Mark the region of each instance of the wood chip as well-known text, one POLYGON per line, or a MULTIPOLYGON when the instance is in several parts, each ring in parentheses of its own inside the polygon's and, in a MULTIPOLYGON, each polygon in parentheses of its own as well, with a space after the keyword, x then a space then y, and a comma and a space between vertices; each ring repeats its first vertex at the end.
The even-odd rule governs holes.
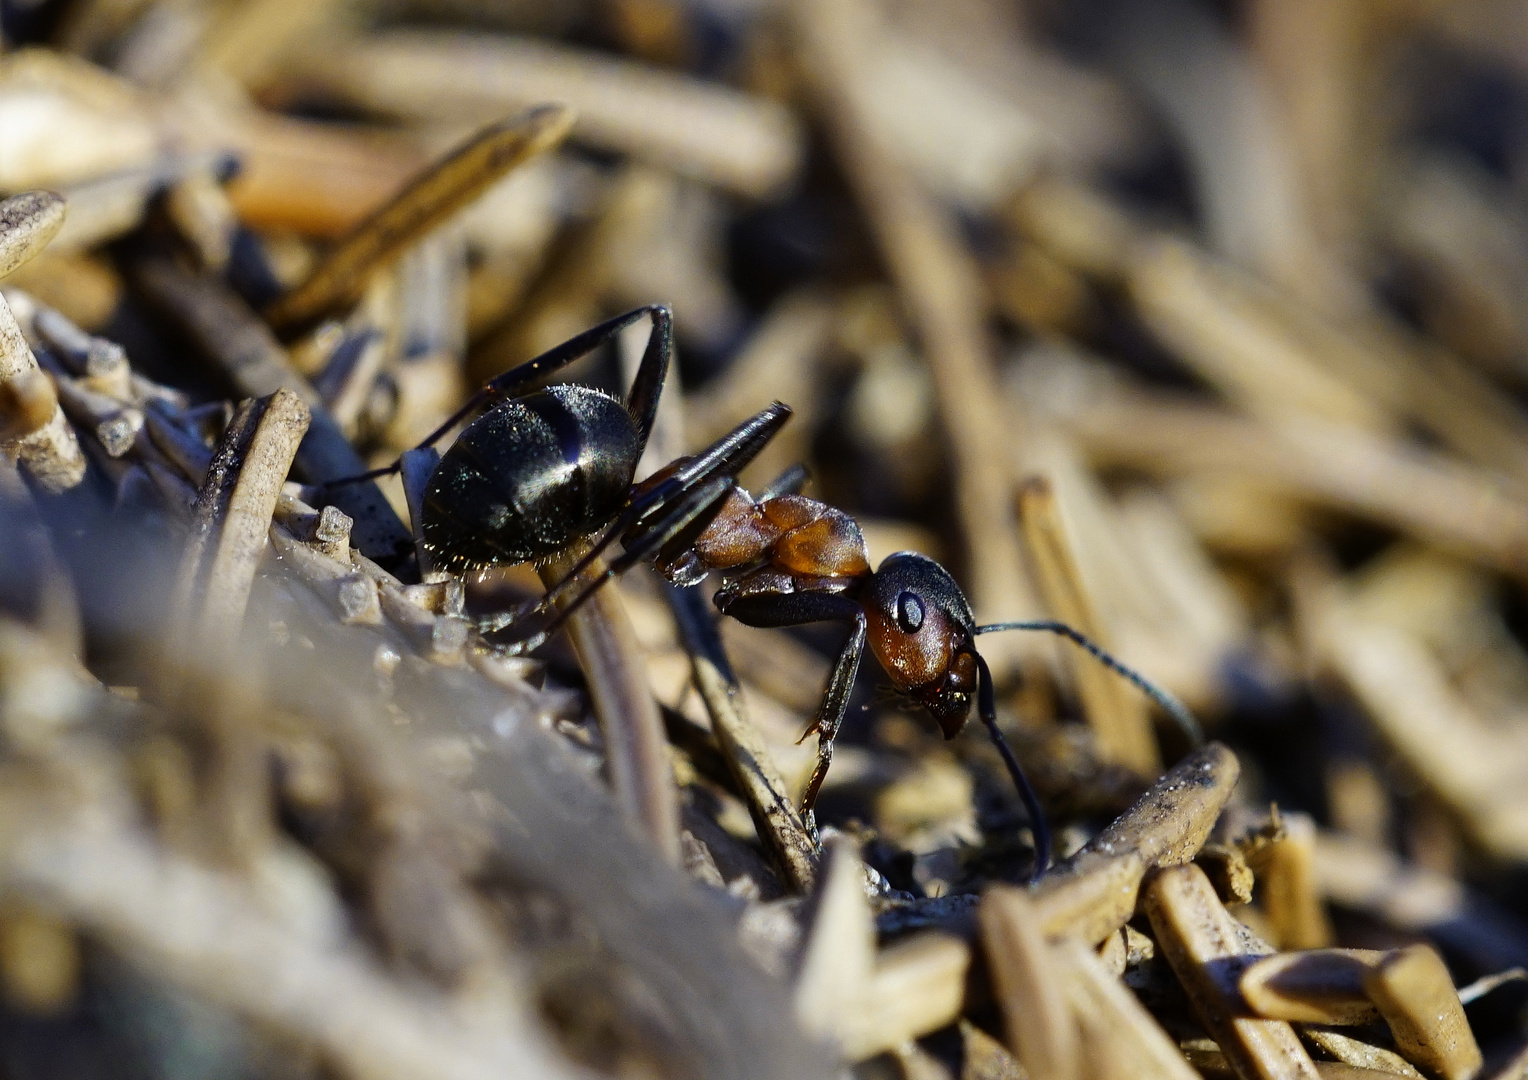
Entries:
POLYGON ((0 202, 0 279, 6 276, 40 252, 62 227, 65 216, 65 201, 57 195, 46 191, 32 191, 13 196, 0 202))
POLYGON ((1236 983, 1247 959, 1234 921, 1220 903, 1204 873, 1195 866, 1189 865, 1163 870, 1144 887, 1142 900, 1159 946, 1188 995, 1196 1015, 1242 1077, 1266 1079, 1300 1077, 1316 1080, 1318 1072, 1290 1026, 1282 1021, 1246 1018, 1236 983))
POLYGON ((1385 954, 1364 976, 1363 987, 1389 1026, 1400 1051, 1426 1071, 1448 1080, 1472 1080, 1480 1071, 1483 1059, 1445 965, 1433 948, 1417 944, 1385 954))
POLYGON ((1141 879, 1148 869, 1178 865, 1191 860, 1205 842, 1241 771, 1236 758, 1224 745, 1212 742, 1184 759, 1161 778, 1137 803, 1075 854, 1052 868, 1034 887, 1035 902, 1048 936, 1075 936, 1093 945, 1124 925, 1133 914, 1141 879))
POLYGON ((1382 957, 1383 953, 1371 950, 1341 949, 1321 949, 1277 954, 1256 961, 1242 973, 1239 986, 1243 999, 1259 1015, 1267 1018, 1335 1025, 1368 1023, 1379 1017, 1364 991, 1364 977, 1382 957))
POLYGON ((1081 1076, 1081 1053, 1077 1023, 1067 1000, 1055 990, 1059 978, 1036 908, 1025 890, 995 885, 984 893, 977 915, 987 965, 1004 1022, 1008 1045, 1030 1076, 1072 1080, 1081 1076))

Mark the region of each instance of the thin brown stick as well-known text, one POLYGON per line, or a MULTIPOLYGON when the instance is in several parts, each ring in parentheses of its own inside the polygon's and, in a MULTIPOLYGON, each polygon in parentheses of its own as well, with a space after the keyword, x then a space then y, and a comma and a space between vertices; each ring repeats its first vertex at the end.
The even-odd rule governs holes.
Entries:
POLYGON ((421 237, 439 225, 516 166, 562 142, 573 124, 573 113, 563 106, 543 106, 493 125, 422 174, 336 246, 302 283, 270 304, 264 315, 277 329, 292 330, 359 298, 370 276, 387 265, 421 237))
POLYGON ((183 558, 176 606, 186 620, 181 649, 216 671, 230 660, 241 633, 244 612, 281 488, 309 422, 308 407, 292 392, 283 390, 262 400, 244 402, 218 447, 198 495, 193 536, 183 558))
MULTIPOLYGON (((567 619, 567 629, 588 683, 606 748, 606 765, 616 801, 640 832, 648 838, 671 864, 680 864, 677 793, 663 724, 647 678, 642 651, 616 588, 604 587, 567 619)), ((537 569, 548 588, 562 580, 590 550, 586 542, 579 542, 549 558, 537 569)), ((587 572, 596 576, 605 566, 598 560, 587 572)))

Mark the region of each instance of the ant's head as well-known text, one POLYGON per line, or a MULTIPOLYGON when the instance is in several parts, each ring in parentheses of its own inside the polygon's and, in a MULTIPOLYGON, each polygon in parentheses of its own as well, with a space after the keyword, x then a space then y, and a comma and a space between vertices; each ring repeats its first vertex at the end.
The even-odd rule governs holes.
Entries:
POLYGON ((977 686, 977 660, 974 647, 976 625, 968 602, 950 574, 935 561, 917 553, 900 552, 887 557, 865 585, 862 596, 870 648, 899 691, 921 704, 941 726, 946 738, 953 738, 966 721, 977 686))

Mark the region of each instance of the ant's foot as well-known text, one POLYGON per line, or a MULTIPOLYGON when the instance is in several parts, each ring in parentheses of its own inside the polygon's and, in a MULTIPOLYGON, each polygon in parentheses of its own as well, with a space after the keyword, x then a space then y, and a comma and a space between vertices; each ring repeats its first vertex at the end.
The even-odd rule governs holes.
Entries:
POLYGON ((815 810, 807 809, 802 812, 802 824, 814 848, 821 852, 821 840, 815 816, 815 810))

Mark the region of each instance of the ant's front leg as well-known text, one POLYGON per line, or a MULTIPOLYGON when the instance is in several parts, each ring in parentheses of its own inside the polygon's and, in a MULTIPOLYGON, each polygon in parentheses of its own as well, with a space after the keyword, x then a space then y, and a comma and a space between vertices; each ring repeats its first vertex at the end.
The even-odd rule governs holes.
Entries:
POLYGON ((833 757, 834 742, 846 712, 866 638, 866 616, 860 604, 842 591, 847 583, 829 579, 814 579, 810 582, 773 570, 758 570, 719 590, 714 601, 720 612, 753 627, 785 627, 827 621, 851 623, 851 631, 835 662, 821 705, 798 742, 815 732, 818 736, 818 760, 803 796, 801 811, 804 826, 814 843, 820 843, 815 818, 815 802, 833 757))

